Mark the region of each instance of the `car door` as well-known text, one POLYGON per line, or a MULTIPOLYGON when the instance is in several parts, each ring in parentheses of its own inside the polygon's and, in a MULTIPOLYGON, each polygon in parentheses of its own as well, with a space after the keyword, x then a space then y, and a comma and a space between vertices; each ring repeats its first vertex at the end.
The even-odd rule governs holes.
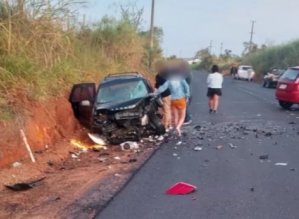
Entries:
POLYGON ((92 111, 95 99, 96 91, 96 87, 95 83, 82 83, 80 84, 75 84, 72 89, 69 100, 72 106, 74 113, 75 117, 84 125, 89 127, 91 119, 92 113, 92 111))

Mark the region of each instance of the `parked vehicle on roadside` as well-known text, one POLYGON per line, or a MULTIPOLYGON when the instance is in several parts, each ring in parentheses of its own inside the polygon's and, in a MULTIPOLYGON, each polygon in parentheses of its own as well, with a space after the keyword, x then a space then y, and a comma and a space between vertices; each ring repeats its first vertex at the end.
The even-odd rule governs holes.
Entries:
POLYGON ((238 67, 238 71, 235 77, 235 79, 242 80, 252 81, 252 80, 255 75, 255 73, 252 66, 246 65, 241 65, 238 67))
POLYGON ((264 78, 263 87, 269 88, 274 87, 276 87, 277 83, 277 82, 280 77, 286 70, 284 69, 273 68, 271 69, 267 72, 265 74, 264 78))
POLYGON ((95 83, 87 83, 77 84, 73 86, 69 101, 71 102, 76 118, 83 124, 90 127, 91 133, 100 134, 111 144, 119 144, 126 141, 138 141, 143 136, 152 134, 161 135, 165 133, 165 128, 161 121, 161 116, 158 112, 158 108, 163 105, 160 96, 156 97, 148 95, 154 91, 149 81, 140 74, 136 72, 130 73, 123 73, 109 74, 99 85, 97 91, 95 83))
POLYGON ((277 85, 275 94, 280 106, 285 109, 289 109, 295 104, 299 104, 299 66, 295 66, 297 67, 292 67, 285 71, 279 79, 277 85))

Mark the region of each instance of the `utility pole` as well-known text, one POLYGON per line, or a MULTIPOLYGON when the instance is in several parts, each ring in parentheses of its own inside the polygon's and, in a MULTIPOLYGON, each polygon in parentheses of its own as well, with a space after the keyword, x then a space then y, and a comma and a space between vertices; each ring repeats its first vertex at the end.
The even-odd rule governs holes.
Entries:
POLYGON ((151 68, 153 59, 153 52, 154 36, 154 16, 155 4, 155 0, 152 0, 151 16, 151 20, 150 33, 150 47, 149 62, 149 68, 151 68))
POLYGON ((209 48, 209 52, 211 55, 213 41, 211 39, 209 48))
POLYGON ((252 43, 254 42, 252 42, 254 31, 253 33, 254 29, 254 25, 256 21, 252 21, 251 20, 252 24, 250 35, 249 50, 250 53, 252 50, 252 43))
POLYGON ((150 48, 153 49, 154 33, 154 16, 155 4, 155 0, 152 0, 151 16, 151 20, 150 33, 150 48))
POLYGON ((220 57, 222 55, 223 43, 221 43, 220 52, 220 57))

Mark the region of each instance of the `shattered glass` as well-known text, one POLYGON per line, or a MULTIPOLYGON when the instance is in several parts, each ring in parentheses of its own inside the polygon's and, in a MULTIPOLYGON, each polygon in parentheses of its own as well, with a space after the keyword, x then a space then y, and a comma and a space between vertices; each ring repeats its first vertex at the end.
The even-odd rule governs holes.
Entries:
POLYGON ((97 103, 102 103, 115 102, 124 101, 137 98, 145 97, 148 95, 148 91, 145 84, 142 80, 138 80, 140 81, 125 81, 121 83, 115 84, 114 84, 100 88, 99 93, 97 97, 97 103))

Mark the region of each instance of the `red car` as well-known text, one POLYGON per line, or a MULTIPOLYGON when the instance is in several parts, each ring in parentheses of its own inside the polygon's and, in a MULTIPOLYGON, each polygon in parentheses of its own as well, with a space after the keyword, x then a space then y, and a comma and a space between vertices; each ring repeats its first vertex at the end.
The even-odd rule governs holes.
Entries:
POLYGON ((297 67, 292 67, 285 71, 278 81, 276 89, 276 98, 279 102, 279 104, 282 108, 286 109, 290 109, 293 105, 294 104, 299 104, 299 66, 295 66, 297 67))

